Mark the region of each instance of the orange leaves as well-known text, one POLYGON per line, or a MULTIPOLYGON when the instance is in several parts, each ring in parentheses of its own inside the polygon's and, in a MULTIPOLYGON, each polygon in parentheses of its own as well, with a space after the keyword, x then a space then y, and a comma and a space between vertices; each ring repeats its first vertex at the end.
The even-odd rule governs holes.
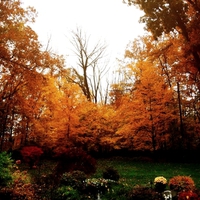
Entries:
POLYGON ((40 105, 40 116, 34 120, 34 133, 35 131, 34 137, 39 139, 37 140, 41 145, 54 146, 61 142, 65 146, 69 141, 69 137, 73 136, 77 125, 79 120, 77 115, 79 112, 80 107, 80 103, 84 102, 84 96, 81 97, 80 88, 79 89, 76 85, 64 83, 64 82, 60 80, 59 87, 56 83, 56 79, 50 76, 46 76, 46 86, 42 88, 39 101, 36 103, 40 105), (83 99, 82 102, 81 98, 83 99))
MULTIPOLYGON (((126 64, 123 68, 125 76, 129 70, 129 76, 130 74, 135 77, 129 94, 122 95, 120 101, 121 105, 117 109, 119 125, 117 133, 133 140, 133 145, 137 148, 147 147, 144 141, 149 145, 149 149, 151 148, 155 150, 166 144, 170 145, 170 138, 175 138, 179 131, 179 118, 178 105, 180 106, 177 95, 177 82, 179 82, 181 86, 180 93, 182 111, 180 115, 188 115, 184 119, 184 123, 189 123, 186 121, 191 121, 196 111, 191 114, 189 118, 187 118, 190 111, 197 109, 190 106, 193 101, 198 96, 199 89, 197 68, 195 68, 195 61, 199 58, 193 58, 197 49, 191 50, 191 45, 197 47, 198 36, 190 36, 197 32, 197 29, 193 30, 188 32, 191 39, 186 44, 184 36, 176 32, 168 34, 164 34, 155 41, 151 36, 140 37, 131 44, 125 54, 126 60, 126 64)), ((191 126, 197 127, 193 120, 191 126)), ((189 129, 184 126, 185 129, 187 129, 189 134, 189 129)), ((129 79, 123 80, 129 82, 129 79)))
MULTIPOLYGON (((0 19, 1 23, 0 32, 0 68, 1 72, 0 81, 0 103, 5 107, 4 125, 5 129, 0 136, 3 138, 7 130, 11 126, 10 138, 16 134, 16 144, 21 140, 33 140, 44 146, 51 148, 59 146, 81 145, 90 150, 127 148, 141 150, 147 149, 154 150, 161 148, 165 143, 170 144, 170 138, 176 137, 179 127, 177 93, 177 82, 180 82, 180 91, 183 120, 186 125, 193 124, 189 131, 198 132, 200 119, 199 110, 199 75, 194 64, 192 48, 198 52, 199 30, 194 28, 198 21, 187 22, 192 27, 189 33, 190 41, 185 44, 183 36, 176 32, 160 36, 156 42, 152 36, 141 37, 134 41, 127 50, 125 56, 125 65, 119 69, 119 82, 112 84, 110 92, 110 105, 97 104, 99 96, 104 97, 99 90, 101 87, 100 80, 104 70, 97 67, 93 59, 87 66, 87 54, 85 58, 78 54, 79 59, 86 62, 81 64, 83 76, 74 69, 64 69, 64 58, 47 51, 41 52, 41 45, 38 41, 36 33, 27 25, 34 20, 35 12, 31 8, 26 10, 20 7, 20 1, 0 1, 0 19), (90 78, 86 71, 89 66, 94 70, 90 78)), ((101 58, 104 50, 97 45, 92 52, 94 56, 100 51, 96 59, 101 58)), ((192 15, 194 11, 191 9, 187 11, 192 15)))
POLYGON ((164 79, 160 74, 159 68, 155 67, 149 62, 140 61, 130 67, 131 63, 127 66, 131 69, 136 72, 135 75, 136 82, 133 86, 132 92, 127 99, 128 96, 123 97, 123 104, 118 108, 117 112, 118 124, 118 128, 116 133, 126 138, 128 144, 128 140, 133 141, 129 145, 132 145, 133 148, 138 150, 145 149, 155 149, 159 148, 159 141, 161 141, 161 137, 164 137, 163 132, 167 133, 167 127, 170 123, 170 118, 173 119, 172 111, 170 109, 168 105, 172 104, 173 94, 170 88, 166 86, 164 79))
POLYGON ((22 134, 23 142, 27 140, 30 134, 33 136, 35 132, 35 127, 38 127, 39 132, 45 132, 45 128, 40 124, 44 121, 47 125, 47 116, 51 118, 52 114, 51 110, 53 110, 59 99, 55 99, 56 95, 55 85, 46 80, 44 74, 59 75, 64 63, 61 57, 54 55, 47 51, 43 52, 41 50, 41 45, 38 40, 37 35, 30 27, 28 24, 34 22, 35 14, 35 10, 32 8, 23 9, 19 1, 10 0, 12 1, 0 1, 0 19, 1 23, 0 32, 0 68, 1 72, 0 81, 0 105, 3 102, 5 108, 4 123, 5 130, 1 130, 1 137, 4 137, 4 133, 7 129, 7 126, 11 126, 10 139, 13 136, 22 134), (37 122, 42 116, 46 115, 46 119, 42 119, 39 126, 37 122), (51 98, 55 100, 54 106, 47 98, 51 98), (51 88, 48 87, 48 92, 45 87, 46 82, 51 88))

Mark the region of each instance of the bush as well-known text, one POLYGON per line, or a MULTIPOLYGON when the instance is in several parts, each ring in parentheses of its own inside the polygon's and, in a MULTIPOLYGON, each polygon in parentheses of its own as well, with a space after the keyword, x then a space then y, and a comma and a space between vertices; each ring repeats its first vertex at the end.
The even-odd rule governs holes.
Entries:
POLYGON ((150 200, 161 199, 162 197, 161 198, 161 193, 158 193, 150 188, 141 186, 137 186, 135 187, 134 187, 132 191, 129 192, 128 197, 127 199, 130 200, 150 200))
POLYGON ((187 191, 193 190, 195 187, 195 186, 194 182, 192 178, 188 176, 176 176, 172 177, 169 181, 169 185, 170 189, 176 192, 179 192, 184 190, 187 191))
POLYGON ((13 173, 14 184, 13 182, 12 187, 12 198, 13 200, 28 199, 34 199, 35 197, 35 193, 34 186, 35 185, 31 184, 31 178, 27 171, 22 171, 18 170, 13 173))
POLYGON ((16 183, 14 186, 12 194, 12 200, 22 200, 20 199, 26 200, 31 199, 35 199, 35 192, 33 184, 29 183, 23 183, 25 184, 20 183, 16 183))
POLYGON ((29 164, 30 168, 34 168, 32 167, 34 166, 38 163, 40 158, 43 153, 42 149, 38 147, 34 146, 25 146, 27 147, 23 147, 21 151, 20 151, 24 161, 29 164))
POLYGON ((57 189, 59 185, 59 181, 56 175, 51 173, 47 174, 42 174, 34 179, 35 183, 36 190, 35 191, 38 197, 39 195, 40 199, 54 199, 54 196, 57 196, 57 189))
POLYGON ((163 192, 165 190, 167 183, 167 179, 165 177, 161 176, 158 177, 157 176, 154 180, 154 182, 155 190, 158 192, 163 192))
POLYGON ((110 167, 106 168, 106 169, 103 173, 103 177, 104 179, 108 179, 116 181, 118 181, 120 177, 118 171, 112 167, 110 167))
POLYGON ((91 174, 95 172, 96 170, 96 160, 86 153, 86 152, 79 148, 66 148, 61 151, 56 153, 56 157, 58 160, 58 164, 56 168, 56 173, 58 174, 62 174, 65 172, 79 171, 83 171, 86 174, 91 174))
POLYGON ((128 195, 131 189, 130 188, 128 185, 126 185, 118 183, 119 184, 112 185, 112 187, 106 192, 108 193, 104 193, 106 194, 102 196, 102 200, 106 199, 113 200, 126 200, 128 199, 128 195))
POLYGON ((59 187, 57 190, 57 193, 56 200, 76 200, 80 199, 80 196, 77 190, 69 186, 61 186, 63 187, 59 187))
POLYGON ((85 191, 84 191, 85 193, 94 197, 96 197, 98 193, 104 194, 111 190, 113 185, 117 184, 116 183, 115 181, 107 179, 99 178, 92 178, 90 179, 86 179, 85 184, 85 191))
POLYGON ((199 200, 198 195, 195 193, 191 191, 182 191, 184 192, 180 192, 178 195, 178 200, 188 200, 186 199, 191 200, 199 200))
POLYGON ((0 152, 0 187, 3 187, 8 185, 12 180, 12 173, 11 171, 13 162, 11 158, 11 155, 7 154, 6 152, 2 152, 1 154, 0 152))
POLYGON ((65 173, 63 174, 60 181, 61 185, 70 186, 75 189, 82 190, 84 186, 83 187, 84 183, 85 179, 86 181, 86 174, 84 172, 78 171, 72 171, 74 172, 69 173, 71 172, 65 173))

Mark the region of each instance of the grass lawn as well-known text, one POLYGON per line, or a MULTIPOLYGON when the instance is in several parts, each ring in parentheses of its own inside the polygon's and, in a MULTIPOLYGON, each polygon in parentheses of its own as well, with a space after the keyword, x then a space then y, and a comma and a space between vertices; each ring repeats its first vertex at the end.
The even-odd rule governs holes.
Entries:
MULTIPOLYGON (((150 186, 156 176, 164 176, 168 180, 174 176, 180 175, 185 176, 190 176, 194 181, 197 188, 200 189, 200 163, 186 163, 164 162, 142 161, 128 158, 116 157, 117 158, 105 159, 97 159, 97 171, 92 177, 98 178, 102 178, 103 171, 108 167, 112 167, 117 170, 120 176, 120 182, 125 183, 131 186, 139 185, 150 186)), ((55 162, 47 160, 43 162, 40 173, 41 174, 51 173, 52 170, 56 164, 55 162)), ((28 169, 26 165, 21 165, 21 170, 28 170, 31 177, 38 176, 38 169, 31 169, 33 170, 28 169)))
MULTIPOLYGON (((140 186, 146 186, 151 187, 151 184, 153 184, 154 178, 158 176, 164 176, 168 180, 173 177, 178 175, 185 176, 190 176, 194 181, 196 186, 200 191, 200 163, 192 163, 158 162, 154 162, 147 159, 143 160, 136 158, 132 158, 114 157, 116 158, 104 159, 97 159, 97 169, 96 173, 87 178, 103 178, 103 173, 107 167, 111 167, 118 171, 120 178, 119 182, 124 184, 115 184, 111 186, 112 191, 116 191, 113 193, 106 193, 102 196, 102 200, 111 199, 111 196, 121 200, 126 199, 127 195, 130 195, 130 191, 132 190, 133 186, 139 185, 140 186)), ((32 183, 37 180, 37 181, 46 180, 45 185, 43 182, 39 183, 38 188, 40 188, 38 196, 39 195, 42 197, 48 198, 57 197, 58 187, 60 187, 59 182, 54 182, 54 176, 44 176, 52 173, 56 165, 56 162, 51 160, 44 160, 41 162, 41 166, 34 169, 30 169, 28 165, 24 164, 19 165, 20 171, 26 171, 29 173, 20 175, 20 179, 24 179, 29 181, 32 183), (47 179, 44 178, 47 177, 47 179)), ((78 195, 78 191, 76 190, 66 189, 65 195, 78 195)), ((94 188, 90 189, 94 194, 96 190, 94 188)), ((147 195, 143 190, 141 194, 147 195)), ((91 196, 93 193, 85 195, 91 196)), ((165 188, 169 190, 169 187, 165 188)), ((60 194, 63 195, 64 193, 60 194)))
POLYGON ((185 176, 190 176, 194 181, 197 188, 200 189, 200 163, 176 163, 145 161, 140 161, 132 159, 118 158, 113 158, 111 159, 99 159, 98 162, 97 172, 95 173, 94 177, 98 177, 96 178, 102 177, 102 173, 106 168, 111 166, 119 172, 120 176, 120 181, 126 183, 130 185, 143 185, 150 186, 151 184, 151 180, 153 183, 154 178, 158 176, 163 176, 168 180, 174 176, 180 175, 185 176))

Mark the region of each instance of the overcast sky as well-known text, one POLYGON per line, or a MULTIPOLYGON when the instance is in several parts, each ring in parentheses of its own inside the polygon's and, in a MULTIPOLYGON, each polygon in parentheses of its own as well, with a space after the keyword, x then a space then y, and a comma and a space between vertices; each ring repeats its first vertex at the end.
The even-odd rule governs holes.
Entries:
POLYGON ((79 27, 90 37, 91 42, 98 42, 99 40, 105 42, 108 46, 107 51, 110 57, 110 60, 114 60, 117 58, 121 58, 129 41, 133 41, 138 35, 144 35, 143 26, 138 21, 142 13, 133 6, 128 6, 122 3, 122 0, 21 0, 25 6, 32 6, 38 11, 38 17, 36 18, 36 22, 32 27, 39 37, 40 42, 45 46, 49 38, 51 37, 51 41, 50 45, 55 52, 59 54, 68 55, 68 64, 73 57, 70 44, 71 31, 79 27))

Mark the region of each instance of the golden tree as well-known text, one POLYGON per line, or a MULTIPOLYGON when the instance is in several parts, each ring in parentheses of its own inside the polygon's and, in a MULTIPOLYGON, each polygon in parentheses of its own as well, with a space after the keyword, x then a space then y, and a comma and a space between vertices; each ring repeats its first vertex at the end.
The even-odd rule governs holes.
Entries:
MULTIPOLYGON (((13 144, 13 138, 18 135, 23 135, 23 138, 29 133, 29 128, 30 112, 34 112, 34 108, 32 111, 30 108, 35 105, 39 97, 38 95, 41 87, 45 82, 45 80, 42 73, 47 72, 58 72, 63 65, 63 60, 57 56, 52 56, 49 52, 45 51, 46 52, 41 51, 41 45, 38 41, 37 34, 30 28, 29 23, 34 22, 36 16, 34 8, 22 9, 20 1, 1 1, 0 3, 0 19, 1 23, 0 28, 0 68, 1 72, 0 81, 0 102, 1 112, 0 117, 1 119, 0 136, 1 134, 0 149, 7 148, 11 148, 13 144)), ((26 139, 20 139, 22 143, 26 141, 26 139)), ((30 115, 37 115, 35 113, 30 115)))

